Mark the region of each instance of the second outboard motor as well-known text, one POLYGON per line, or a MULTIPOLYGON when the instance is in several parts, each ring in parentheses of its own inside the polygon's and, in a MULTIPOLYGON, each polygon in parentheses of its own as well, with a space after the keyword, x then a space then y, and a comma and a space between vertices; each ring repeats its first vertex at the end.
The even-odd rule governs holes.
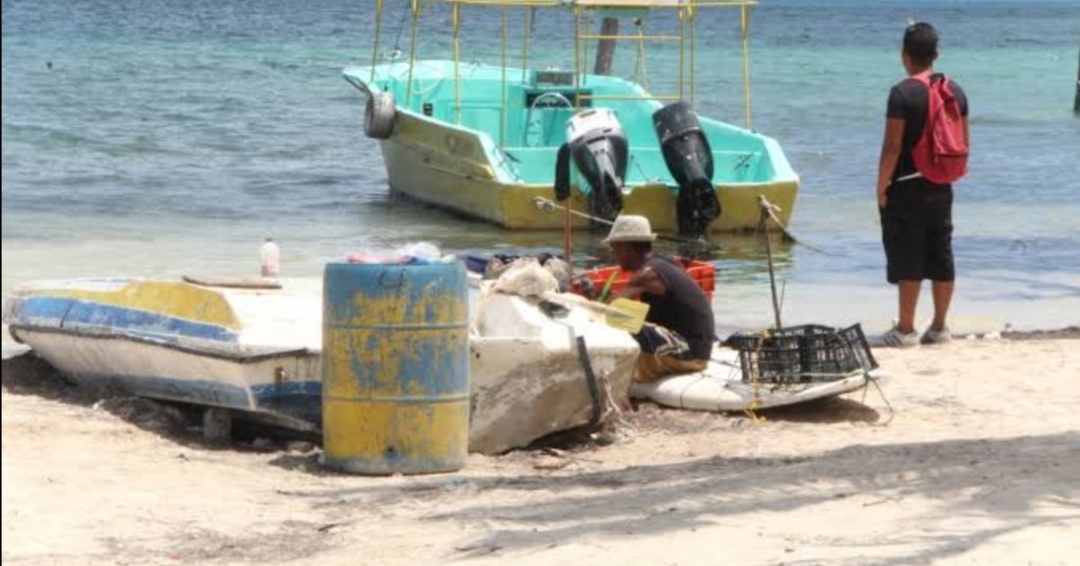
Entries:
POLYGON ((721 208, 712 181, 714 170, 713 156, 710 145, 694 113, 686 102, 680 101, 665 106, 653 114, 654 127, 658 136, 665 163, 679 187, 677 202, 677 217, 680 235, 698 237, 704 235, 710 223, 721 215, 721 208))
MULTIPOLYGON (((567 151, 590 188, 588 199, 590 216, 613 221, 622 208, 623 190, 628 162, 628 144, 626 135, 611 109, 599 108, 586 111, 576 115, 567 122, 567 151)), ((594 222, 592 228, 605 229, 606 225, 594 222)))

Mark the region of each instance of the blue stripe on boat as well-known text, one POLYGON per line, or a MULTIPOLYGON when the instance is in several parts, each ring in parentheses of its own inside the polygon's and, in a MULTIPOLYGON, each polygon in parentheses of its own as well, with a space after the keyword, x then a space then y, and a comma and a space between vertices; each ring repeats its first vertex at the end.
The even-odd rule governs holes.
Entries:
POLYGON ((321 428, 321 382, 315 381, 285 383, 281 385, 263 384, 252 387, 255 406, 250 405, 248 394, 244 388, 211 380, 184 380, 156 377, 143 377, 94 374, 78 374, 77 381, 85 385, 91 384, 117 388, 136 396, 247 411, 254 411, 287 416, 304 421, 317 428, 321 428))
POLYGON ((304 382, 290 382, 279 385, 273 384, 260 384, 252 387, 252 392, 256 399, 256 403, 261 410, 280 413, 309 422, 318 428, 322 428, 322 384, 318 381, 308 381, 304 382))
POLYGON ((109 330, 166 341, 175 342, 184 337, 231 343, 237 342, 237 333, 225 327, 182 319, 161 314, 77 299, 56 297, 27 297, 20 300, 9 323, 14 326, 21 325, 62 328, 69 331, 84 330, 89 332, 109 330))
POLYGON ((159 399, 244 410, 253 410, 247 392, 241 387, 210 380, 185 380, 155 377, 120 376, 116 375, 79 373, 74 377, 82 385, 99 385, 124 391, 132 395, 159 399))

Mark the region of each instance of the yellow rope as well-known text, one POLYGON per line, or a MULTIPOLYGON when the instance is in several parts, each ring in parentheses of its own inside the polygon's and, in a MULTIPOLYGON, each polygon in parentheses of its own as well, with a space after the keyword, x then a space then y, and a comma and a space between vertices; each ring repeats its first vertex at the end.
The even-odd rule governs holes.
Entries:
POLYGON ((760 425, 766 422, 766 418, 754 412, 762 405, 760 397, 761 379, 761 353, 765 340, 771 335, 771 331, 767 329, 760 332, 761 339, 758 342, 752 357, 750 365, 751 380, 754 390, 754 398, 744 412, 754 425, 760 425))
POLYGON ((760 408, 761 404, 759 399, 755 398, 748 407, 744 411, 744 412, 753 425, 760 425, 765 423, 767 419, 754 411, 759 408, 760 408))

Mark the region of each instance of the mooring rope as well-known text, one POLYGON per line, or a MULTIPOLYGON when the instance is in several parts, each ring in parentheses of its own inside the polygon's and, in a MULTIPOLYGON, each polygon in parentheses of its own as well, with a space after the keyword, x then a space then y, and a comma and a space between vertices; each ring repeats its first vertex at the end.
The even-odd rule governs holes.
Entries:
MULTIPOLYGON (((541 210, 547 212, 553 212, 556 210, 567 211, 573 215, 610 226, 614 226, 614 222, 609 220, 578 211, 566 206, 561 205, 554 201, 543 197, 535 197, 534 201, 541 210)), ((704 240, 683 238, 672 236, 657 234, 657 239, 679 243, 700 245, 706 243, 704 240)))
POLYGON ((780 230, 784 238, 793 243, 804 246, 811 250, 825 255, 838 256, 843 256, 843 254, 827 251, 815 246, 809 244, 802 240, 795 237, 780 220, 776 215, 776 211, 781 210, 780 207, 766 200, 763 195, 759 195, 759 199, 765 204, 762 208, 765 213, 776 225, 780 230))
MULTIPOLYGON (((846 254, 831 252, 807 243, 801 239, 797 239, 776 216, 775 210, 780 210, 779 206, 769 203, 770 207, 767 211, 768 216, 778 227, 786 240, 822 254, 840 257, 846 254)), ((556 210, 564 210, 568 208, 544 197, 535 197, 534 201, 541 210, 552 213, 556 210)), ((700 245, 706 243, 703 239, 690 239, 658 234, 657 239, 679 243, 700 245)), ((569 208, 569 214, 611 226, 614 222, 569 208)))

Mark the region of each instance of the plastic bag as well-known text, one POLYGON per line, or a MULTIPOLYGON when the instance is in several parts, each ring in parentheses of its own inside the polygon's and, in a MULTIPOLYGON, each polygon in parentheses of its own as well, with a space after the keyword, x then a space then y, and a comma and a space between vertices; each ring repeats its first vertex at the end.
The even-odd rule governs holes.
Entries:
POLYGON ((540 264, 536 258, 522 258, 515 261, 501 274, 493 287, 495 291, 508 294, 515 294, 521 296, 540 296, 546 293, 559 291, 559 282, 551 272, 540 264))
POLYGON ((379 264, 422 265, 442 261, 443 257, 438 247, 428 242, 417 242, 407 244, 398 248, 391 252, 356 253, 348 255, 346 261, 350 263, 379 264))

